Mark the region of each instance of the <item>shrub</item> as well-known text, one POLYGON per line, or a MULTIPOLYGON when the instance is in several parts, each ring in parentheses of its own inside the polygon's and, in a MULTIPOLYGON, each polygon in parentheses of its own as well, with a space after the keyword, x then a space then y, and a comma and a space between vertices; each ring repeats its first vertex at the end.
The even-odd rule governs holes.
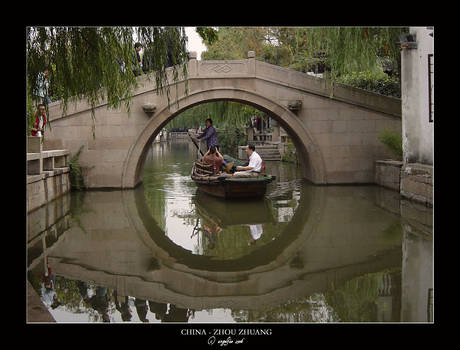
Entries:
POLYGON ((296 149, 293 143, 288 141, 287 144, 287 149, 286 149, 284 154, 282 157, 282 161, 284 162, 288 162, 292 163, 299 164, 299 160, 298 155, 296 151, 296 149))
POLYGON ((402 142, 402 136, 393 131, 389 130, 382 130, 378 138, 394 155, 397 159, 398 160, 402 160, 403 155, 402 142))
POLYGON ((76 154, 71 157, 69 161, 70 172, 70 176, 71 189, 74 190, 78 190, 78 191, 84 188, 84 184, 82 170, 80 165, 78 161, 79 156, 84 146, 82 145, 76 153, 76 154))
POLYGON ((245 145, 247 144, 247 135, 243 132, 242 132, 236 127, 226 127, 228 128, 218 130, 218 136, 220 153, 229 155, 233 157, 237 158, 238 154, 238 146, 245 145))
POLYGON ((27 107, 26 111, 27 127, 27 135, 31 136, 31 130, 34 126, 35 122, 35 118, 34 116, 35 112, 35 108, 32 99, 28 93, 27 96, 27 107))
POLYGON ((400 84, 399 80, 395 77, 390 77, 386 74, 382 72, 372 72, 367 71, 363 72, 355 72, 348 74, 340 76, 337 80, 339 83, 374 92, 384 95, 399 98, 401 97, 401 93, 400 84))

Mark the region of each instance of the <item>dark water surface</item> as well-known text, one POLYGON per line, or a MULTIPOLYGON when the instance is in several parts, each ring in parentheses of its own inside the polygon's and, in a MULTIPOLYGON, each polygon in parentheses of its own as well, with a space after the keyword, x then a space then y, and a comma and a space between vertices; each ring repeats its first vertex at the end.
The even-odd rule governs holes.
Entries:
POLYGON ((301 170, 291 163, 267 162, 267 172, 277 176, 277 180, 269 185, 265 200, 225 201, 199 192, 190 177, 190 170, 196 151, 190 142, 153 144, 144 165, 142 185, 133 190, 72 192, 28 215, 28 279, 58 322, 141 322, 283 322, 428 322, 433 320, 432 297, 432 249, 432 209, 401 199, 399 193, 376 186, 315 186, 301 179, 301 170), (47 261, 54 278, 54 289, 42 288, 40 284, 47 261), (54 295, 58 301, 52 304, 54 295))

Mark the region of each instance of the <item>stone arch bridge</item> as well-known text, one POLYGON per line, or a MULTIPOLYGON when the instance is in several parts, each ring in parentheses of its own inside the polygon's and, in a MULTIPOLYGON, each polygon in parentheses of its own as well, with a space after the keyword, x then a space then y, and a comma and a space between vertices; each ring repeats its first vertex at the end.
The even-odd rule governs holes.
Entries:
POLYGON ((177 84, 171 84, 171 103, 169 108, 166 95, 156 93, 154 80, 150 81, 144 76, 139 77, 140 87, 134 91, 130 117, 124 109, 107 109, 107 103, 98 104, 95 111, 95 140, 92 135, 92 121, 90 107, 84 100, 71 105, 63 116, 61 102, 55 102, 49 105, 49 118, 51 125, 46 134, 44 149, 68 149, 72 155, 83 145, 79 160, 83 170, 85 185, 89 188, 135 188, 142 180, 142 167, 148 150, 158 132, 173 118, 188 108, 203 103, 222 100, 236 101, 253 106, 265 112, 279 123, 290 135, 301 157, 304 177, 315 184, 374 183, 374 161, 391 156, 377 138, 383 128, 401 132, 401 100, 337 84, 332 89, 328 81, 299 72, 255 60, 253 53, 249 51, 247 60, 198 61, 192 53, 188 66, 188 95, 185 90, 185 81, 182 77, 177 84))

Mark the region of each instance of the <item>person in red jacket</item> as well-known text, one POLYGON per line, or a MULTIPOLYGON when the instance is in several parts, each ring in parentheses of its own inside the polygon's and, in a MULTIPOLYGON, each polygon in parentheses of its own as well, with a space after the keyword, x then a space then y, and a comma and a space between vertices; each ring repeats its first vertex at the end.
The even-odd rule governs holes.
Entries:
POLYGON ((31 135, 34 136, 43 136, 45 126, 47 123, 47 118, 45 110, 45 106, 44 104, 40 104, 39 103, 37 112, 35 114, 35 122, 34 126, 31 130, 31 135))
POLYGON ((216 146, 211 146, 203 157, 202 159, 203 163, 208 164, 213 164, 215 165, 216 173, 220 173, 221 167, 223 163, 224 165, 224 159, 222 155, 218 151, 216 146))

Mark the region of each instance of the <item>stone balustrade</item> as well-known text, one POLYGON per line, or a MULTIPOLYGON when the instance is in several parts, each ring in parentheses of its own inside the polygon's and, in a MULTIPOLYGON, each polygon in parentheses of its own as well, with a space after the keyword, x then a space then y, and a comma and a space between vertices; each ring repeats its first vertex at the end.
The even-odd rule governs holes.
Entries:
POLYGON ((43 150, 43 145, 41 137, 29 136, 27 141, 27 212, 34 210, 66 193, 70 191, 70 179, 69 177, 70 169, 68 165, 70 151, 66 150, 43 150))
POLYGON ((68 150, 50 150, 44 151, 42 145, 41 137, 31 136, 28 137, 27 152, 27 175, 39 175, 43 173, 43 171, 52 171, 56 169, 62 169, 68 167, 68 157, 70 153, 68 150))

